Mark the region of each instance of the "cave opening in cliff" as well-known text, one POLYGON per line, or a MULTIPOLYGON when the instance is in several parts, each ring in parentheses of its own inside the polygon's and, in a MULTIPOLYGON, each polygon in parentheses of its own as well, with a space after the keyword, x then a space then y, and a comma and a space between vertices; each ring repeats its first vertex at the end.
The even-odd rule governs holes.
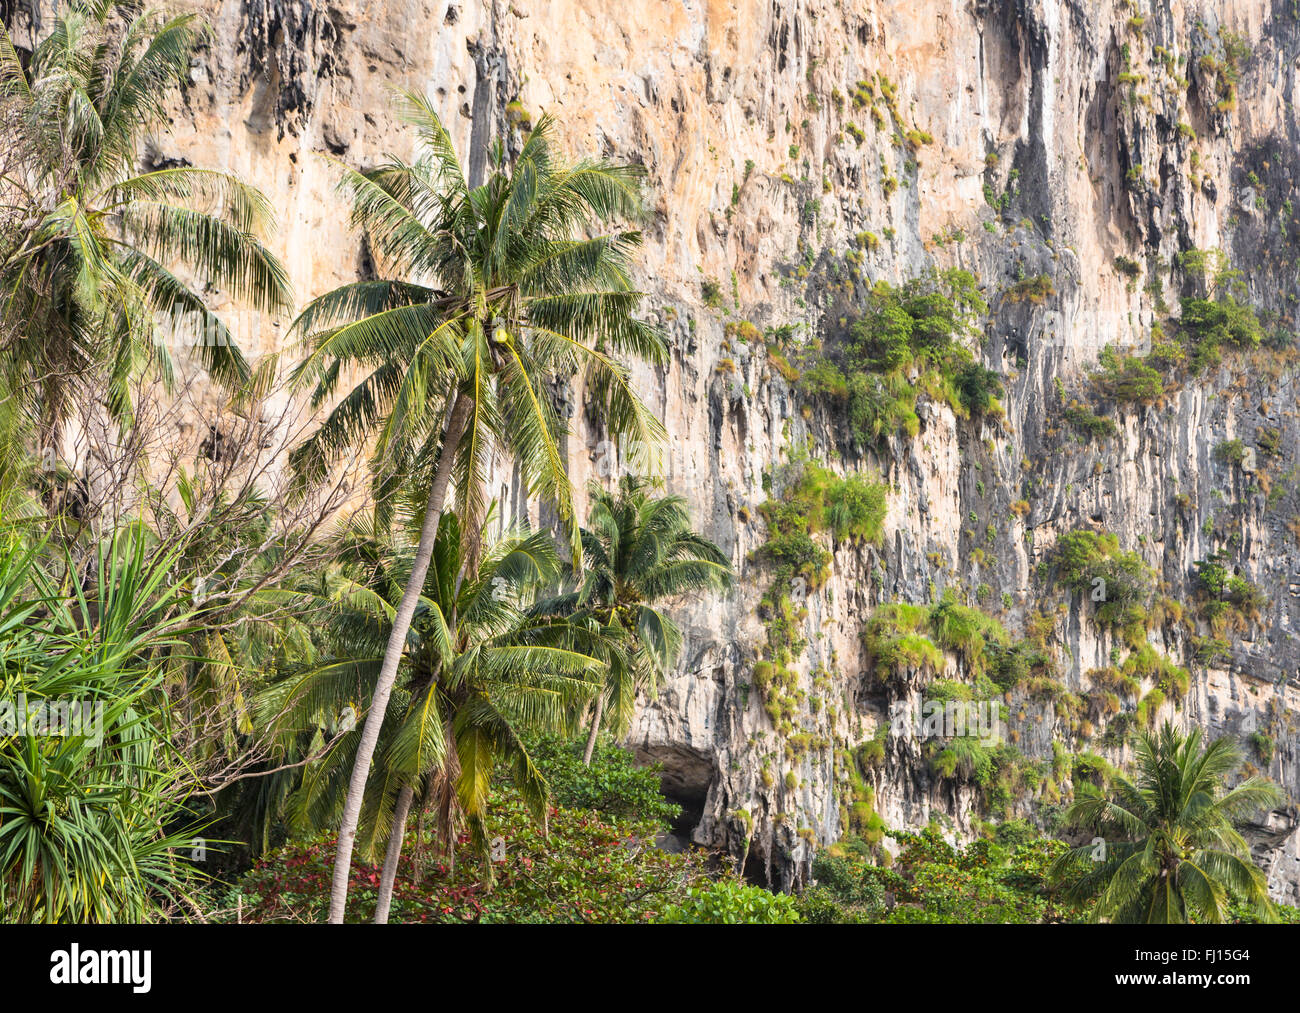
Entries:
POLYGON ((690 842, 694 831, 704 818, 709 789, 714 779, 714 759, 709 753, 678 744, 639 745, 636 749, 637 761, 644 765, 656 764, 660 766, 661 790, 667 799, 681 807, 680 813, 670 824, 670 840, 663 842, 669 849, 685 848, 690 842))
POLYGON ((744 864, 741 874, 744 880, 751 884, 766 887, 771 887, 771 880, 769 864, 765 853, 761 853, 751 845, 744 864))

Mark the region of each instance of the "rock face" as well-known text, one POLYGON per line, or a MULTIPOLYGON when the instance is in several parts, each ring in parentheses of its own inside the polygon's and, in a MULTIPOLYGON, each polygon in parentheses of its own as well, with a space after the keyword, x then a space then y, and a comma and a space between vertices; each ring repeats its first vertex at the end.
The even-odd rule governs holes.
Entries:
MULTIPOLYGON (((1180 254, 1218 248, 1240 273, 1238 295, 1292 330, 1300 220, 1294 211, 1300 129, 1293 107, 1300 56, 1300 13, 1290 0, 1079 2, 1072 0, 706 0, 612 5, 602 0, 207 1, 214 32, 157 153, 235 170, 270 194, 283 219, 279 243, 302 301, 371 269, 336 197, 331 157, 362 167, 410 145, 390 112, 388 85, 427 90, 466 152, 472 137, 504 133, 517 145, 533 116, 554 113, 570 150, 645 164, 654 207, 640 268, 648 303, 674 348, 670 367, 636 377, 670 433, 667 486, 689 498, 698 526, 730 553, 743 580, 731 598, 682 606, 686 645, 678 671, 639 714, 629 738, 641 756, 664 763, 666 787, 685 805, 684 831, 697 843, 748 855, 748 872, 783 889, 806 882, 813 853, 844 834, 853 749, 875 736, 899 701, 924 695, 920 675, 885 686, 863 651, 863 624, 882 601, 932 602, 946 587, 983 604, 1017 634, 1035 611, 1047 611, 1060 684, 1073 694, 1129 649, 1096 622, 1089 601, 1051 586, 1046 567, 1058 535, 1079 528, 1110 531, 1157 570, 1165 596, 1193 602, 1193 563, 1224 549, 1229 566, 1269 595, 1261 617, 1208 662, 1196 659, 1193 621, 1155 623, 1147 640, 1192 673, 1182 705, 1165 704, 1159 717, 1240 738, 1255 764, 1295 797, 1300 785, 1300 639, 1297 369, 1282 355, 1235 358, 1149 404, 1117 411, 1114 436, 1084 443, 1061 415, 1105 345, 1145 353, 1153 328, 1199 287, 1180 254), (727 323, 782 329, 789 349, 818 339, 880 279, 898 284, 931 268, 961 267, 978 275, 991 306, 976 353, 1004 378, 1006 421, 958 419, 944 402, 921 399, 918 432, 870 449, 854 443, 832 405, 810 401, 763 347, 727 323), (758 506, 780 492, 780 465, 804 448, 839 472, 879 473, 891 486, 882 546, 825 542, 834 555, 830 577, 800 612, 798 749, 776 732, 753 680, 769 620, 759 615, 766 568, 751 555, 768 537, 758 506), (1228 440, 1258 447, 1266 429, 1277 456, 1233 463, 1213 453, 1228 440)), ((975 781, 939 776, 913 732, 894 723, 881 758, 862 770, 885 825, 915 827, 935 818, 965 838, 989 804, 975 781)), ((1048 763, 1061 748, 1127 759, 1127 746, 1085 741, 1059 705, 1020 690, 1006 701, 1020 751, 1048 763)), ((1267 817, 1252 836, 1276 897, 1300 902, 1300 849, 1295 801, 1267 817)), ((569 453, 576 484, 601 475, 600 421, 577 409, 569 453)), ((1040 819, 1070 782, 1069 771, 1012 799, 1003 812, 1040 819)), ((5 6, 10 21, 41 20, 20 3, 5 6)))

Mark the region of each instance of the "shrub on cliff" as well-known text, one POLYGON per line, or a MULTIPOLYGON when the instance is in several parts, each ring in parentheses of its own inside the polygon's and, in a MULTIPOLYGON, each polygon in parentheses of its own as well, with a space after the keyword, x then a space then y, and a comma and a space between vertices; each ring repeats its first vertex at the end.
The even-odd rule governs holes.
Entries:
POLYGON ((755 554, 773 565, 775 584, 784 584, 796 577, 804 577, 810 589, 820 586, 828 576, 830 555, 813 537, 815 533, 830 531, 836 538, 860 540, 876 544, 882 540, 888 487, 866 476, 852 474, 841 477, 815 462, 795 461, 798 478, 787 486, 781 497, 768 500, 760 509, 769 526, 769 538, 755 554))
POLYGON ((1250 306, 1238 302, 1229 295, 1218 299, 1182 298, 1181 305, 1180 329, 1191 352, 1191 372, 1196 374, 1219 361, 1221 347, 1226 346, 1242 349, 1258 348, 1263 340, 1263 329, 1255 312, 1250 306))
POLYGON ((949 405, 959 417, 1000 413, 1001 382, 995 373, 979 364, 967 345, 988 308, 974 276, 962 269, 929 272, 898 286, 878 281, 867 295, 859 315, 843 322, 839 332, 828 336, 824 353, 805 366, 801 388, 808 397, 848 401, 848 427, 855 441, 875 445, 897 431, 913 437, 920 430, 915 403, 922 392, 949 405))
POLYGON ((1116 535, 1079 530, 1060 535, 1054 552, 1061 581, 1072 590, 1097 604, 1096 619, 1100 625, 1121 627, 1133 634, 1144 627, 1147 609, 1155 589, 1155 573, 1136 553, 1121 550, 1116 535))
POLYGON ((1217 636, 1230 626, 1241 631, 1258 619, 1261 612, 1268 604, 1267 596, 1256 586, 1241 576, 1231 573, 1227 565, 1218 557, 1197 561, 1194 565, 1194 579, 1200 615, 1208 622, 1217 636))
POLYGON ((1139 357, 1129 355, 1119 356, 1111 346, 1106 346, 1100 358, 1102 371, 1092 376, 1094 386, 1101 395, 1125 403, 1149 404, 1160 399, 1165 393, 1164 379, 1161 373, 1139 357))

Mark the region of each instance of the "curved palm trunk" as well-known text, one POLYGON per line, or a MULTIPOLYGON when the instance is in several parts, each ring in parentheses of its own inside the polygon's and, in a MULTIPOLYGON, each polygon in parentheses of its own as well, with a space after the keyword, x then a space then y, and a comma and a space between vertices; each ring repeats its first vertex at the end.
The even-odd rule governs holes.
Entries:
POLYGON ((416 825, 416 843, 412 858, 413 872, 413 877, 416 883, 422 882, 424 877, 424 845, 425 823, 425 812, 422 804, 417 816, 416 825))
POLYGON ((585 766, 590 766, 602 721, 604 705, 604 693, 603 689, 597 696, 589 734, 584 751, 583 762, 585 766))
POLYGON ((440 789, 438 816, 438 836, 442 844, 441 855, 448 864, 448 877, 452 878, 455 874, 456 846, 456 819, 455 804, 450 785, 445 780, 440 789))
MULTIPOLYGON (((403 849, 405 826, 413 799, 413 789, 408 786, 402 788, 396 801, 393 822, 381 877, 378 901, 373 923, 384 924, 387 920, 400 857, 403 849)), ((420 877, 420 852, 423 833, 423 814, 428 801, 427 797, 422 797, 420 804, 415 857, 416 877, 420 877)), ((444 733, 450 742, 450 727, 446 726, 444 733)), ((455 627, 454 610, 451 625, 455 627)))
POLYGON ((394 618, 381 669, 359 743, 340 824, 331 891, 329 923, 343 923, 352 857, 365 788, 373 756, 416 606, 429 568, 457 448, 466 429, 473 401, 458 394, 449 419, 431 488, 411 573, 394 618))
POLYGON ((427 778, 424 792, 419 800, 417 807, 416 828, 417 835, 413 855, 413 877, 417 883, 422 882, 425 876, 425 820, 433 794, 434 778, 427 778))
POLYGON ((400 791, 395 804, 392 826, 379 888, 377 904, 373 920, 374 924, 383 924, 387 923, 399 860, 403 845, 405 827, 413 798, 413 789, 409 785, 403 787, 400 791))

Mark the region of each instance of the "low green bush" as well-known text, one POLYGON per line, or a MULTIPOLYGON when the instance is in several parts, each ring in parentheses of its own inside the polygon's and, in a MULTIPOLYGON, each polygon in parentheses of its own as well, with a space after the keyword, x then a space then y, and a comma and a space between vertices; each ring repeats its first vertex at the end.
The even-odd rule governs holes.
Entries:
POLYGON ((795 924, 801 921, 796 899, 789 895, 778 894, 733 880, 721 880, 690 889, 687 896, 677 903, 668 907, 657 920, 666 923, 691 924, 795 924))

